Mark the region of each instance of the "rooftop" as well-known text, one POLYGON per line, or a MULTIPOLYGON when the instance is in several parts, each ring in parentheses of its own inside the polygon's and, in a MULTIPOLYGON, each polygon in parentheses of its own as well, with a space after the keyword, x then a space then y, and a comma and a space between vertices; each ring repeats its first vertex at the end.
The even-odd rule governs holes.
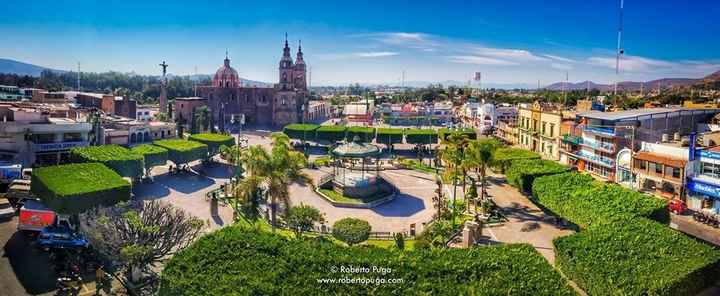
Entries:
POLYGON ((635 117, 666 113, 677 112, 685 110, 711 110, 709 109, 700 109, 696 108, 692 109, 682 108, 640 108, 642 109, 637 109, 618 111, 611 112, 591 111, 583 112, 576 115, 582 117, 594 118, 595 119, 610 120, 612 121, 626 119, 635 117))

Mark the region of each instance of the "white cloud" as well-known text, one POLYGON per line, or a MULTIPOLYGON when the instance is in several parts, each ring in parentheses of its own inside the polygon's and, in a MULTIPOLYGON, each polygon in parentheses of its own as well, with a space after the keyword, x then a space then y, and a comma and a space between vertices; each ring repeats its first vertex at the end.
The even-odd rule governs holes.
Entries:
POLYGON ((563 62, 573 63, 576 62, 575 60, 558 56, 556 55, 547 54, 543 54, 542 56, 555 60, 563 62))
POLYGON ((479 55, 500 58, 513 61, 520 62, 543 61, 547 61, 548 58, 541 57, 534 54, 527 50, 517 49, 498 48, 484 47, 477 47, 473 49, 473 52, 479 55))
POLYGON ((436 52, 440 44, 434 36, 425 33, 409 32, 382 32, 384 33, 361 34, 351 35, 351 37, 368 37, 373 40, 387 45, 411 48, 427 52, 436 52))
POLYGON ((551 63, 550 66, 550 67, 561 70, 569 70, 573 69, 573 66, 568 64, 555 63, 551 63))
POLYGON ((373 52, 360 52, 342 53, 320 54, 317 57, 323 60, 339 60, 346 59, 367 58, 379 58, 384 57, 395 56, 400 53, 388 51, 375 51, 373 52))
MULTIPOLYGON (((663 69, 673 68, 678 66, 677 63, 635 56, 622 56, 620 62, 620 67, 622 71, 637 72, 650 72, 663 69)), ((616 65, 616 57, 588 57, 588 62, 592 65, 615 69, 616 65)))
POLYGON ((457 56, 450 56, 449 59, 451 62, 458 63, 469 64, 490 65, 517 65, 517 63, 501 59, 472 55, 459 55, 457 56))

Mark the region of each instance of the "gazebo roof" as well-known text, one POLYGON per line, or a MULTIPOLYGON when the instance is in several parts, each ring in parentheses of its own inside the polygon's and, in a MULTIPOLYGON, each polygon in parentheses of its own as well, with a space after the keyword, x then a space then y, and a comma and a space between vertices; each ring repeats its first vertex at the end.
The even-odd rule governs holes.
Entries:
POLYGON ((361 143, 359 137, 356 135, 353 139, 353 141, 339 146, 332 151, 332 155, 339 157, 360 158, 378 155, 380 152, 379 148, 371 144, 361 143))

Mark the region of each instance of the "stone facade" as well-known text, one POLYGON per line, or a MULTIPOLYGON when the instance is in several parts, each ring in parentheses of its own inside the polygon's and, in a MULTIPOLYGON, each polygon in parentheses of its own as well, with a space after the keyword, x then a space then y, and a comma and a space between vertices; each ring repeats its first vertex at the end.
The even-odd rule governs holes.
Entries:
POLYGON ((267 125, 280 126, 301 121, 302 117, 302 106, 307 103, 308 93, 306 81, 306 69, 302 51, 300 45, 294 62, 291 56, 290 48, 286 39, 282 57, 279 63, 279 81, 272 87, 244 87, 236 70, 230 66, 230 60, 226 57, 223 65, 215 74, 212 85, 198 87, 198 96, 207 99, 207 105, 211 110, 216 125, 223 119, 226 127, 237 123, 243 119, 245 124, 252 125, 267 125), (221 115, 220 109, 224 110, 221 115))

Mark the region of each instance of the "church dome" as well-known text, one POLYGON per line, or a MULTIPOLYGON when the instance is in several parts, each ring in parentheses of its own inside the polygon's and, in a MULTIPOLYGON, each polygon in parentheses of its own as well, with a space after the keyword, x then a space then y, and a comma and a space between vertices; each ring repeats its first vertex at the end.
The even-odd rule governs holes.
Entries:
POLYGON ((224 61, 224 65, 217 70, 213 78, 213 86, 218 87, 240 87, 240 79, 237 71, 230 66, 230 61, 227 57, 224 61))

